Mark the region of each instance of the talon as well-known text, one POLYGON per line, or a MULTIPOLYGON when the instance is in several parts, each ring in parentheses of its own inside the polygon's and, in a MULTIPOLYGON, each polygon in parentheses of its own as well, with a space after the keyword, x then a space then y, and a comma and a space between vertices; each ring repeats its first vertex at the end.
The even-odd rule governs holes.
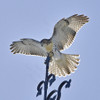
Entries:
POLYGON ((49 54, 50 58, 53 58, 51 57, 55 54, 51 51, 49 54))

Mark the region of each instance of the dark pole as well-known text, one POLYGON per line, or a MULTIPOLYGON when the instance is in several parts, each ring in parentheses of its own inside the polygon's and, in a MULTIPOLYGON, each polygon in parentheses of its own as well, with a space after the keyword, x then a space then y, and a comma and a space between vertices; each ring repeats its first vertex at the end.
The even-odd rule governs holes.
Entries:
POLYGON ((48 75, 49 63, 50 59, 49 54, 48 55, 45 62, 46 66, 46 72, 45 77, 44 90, 44 100, 46 100, 47 96, 48 83, 48 75))

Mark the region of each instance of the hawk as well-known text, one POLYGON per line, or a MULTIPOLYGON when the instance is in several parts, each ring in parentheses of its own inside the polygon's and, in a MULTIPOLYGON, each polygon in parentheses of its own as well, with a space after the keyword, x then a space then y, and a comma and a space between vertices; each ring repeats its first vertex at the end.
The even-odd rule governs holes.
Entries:
POLYGON ((49 73, 51 73, 55 75, 56 76, 64 76, 68 75, 72 73, 77 69, 77 65, 79 65, 79 55, 77 54, 67 54, 61 53, 62 50, 67 49, 70 47, 74 39, 76 34, 82 26, 86 23, 87 23, 89 18, 87 16, 75 14, 75 15, 72 16, 65 19, 66 18, 64 18, 57 22, 55 26, 54 27, 53 35, 52 36, 50 39, 43 39, 40 41, 38 41, 33 39, 23 38, 25 39, 20 39, 20 41, 15 41, 10 45, 11 47, 10 49, 12 50, 13 54, 19 53, 27 55, 35 55, 44 57, 48 57, 47 56, 49 53, 51 58, 49 65, 49 73))

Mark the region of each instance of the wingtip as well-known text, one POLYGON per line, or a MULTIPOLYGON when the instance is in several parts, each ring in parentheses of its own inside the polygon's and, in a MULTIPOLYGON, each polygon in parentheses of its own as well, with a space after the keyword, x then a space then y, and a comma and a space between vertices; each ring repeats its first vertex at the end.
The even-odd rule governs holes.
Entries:
POLYGON ((71 16, 80 16, 84 17, 86 15, 82 14, 75 14, 71 16))
POLYGON ((85 21, 84 22, 83 24, 87 23, 88 21, 89 23, 89 17, 84 15, 85 14, 75 14, 70 17, 69 18, 73 17, 78 18, 85 21))

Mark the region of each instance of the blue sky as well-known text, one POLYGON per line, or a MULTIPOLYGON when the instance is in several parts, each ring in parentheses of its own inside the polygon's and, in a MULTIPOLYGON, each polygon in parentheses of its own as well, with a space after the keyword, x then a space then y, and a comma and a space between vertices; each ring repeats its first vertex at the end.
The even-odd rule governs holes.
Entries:
POLYGON ((33 38, 39 40, 43 38, 49 38, 52 34, 54 25, 62 18, 66 18, 74 14, 83 14, 87 15, 90 19, 89 23, 88 23, 80 30, 76 36, 75 41, 71 47, 67 50, 64 51, 64 53, 73 54, 78 54, 82 55, 80 57, 81 61, 79 66, 75 73, 70 76, 63 78, 57 78, 56 82, 52 86, 49 91, 57 88, 57 87, 63 80, 67 80, 72 79, 71 87, 68 89, 63 88, 61 100, 100 100, 100 62, 100 44, 99 46, 100 40, 100 33, 99 29, 100 25, 100 7, 100 1, 98 0, 43 0, 1 0, 0 3, 0 100, 43 100, 43 95, 36 98, 36 89, 37 85, 40 81, 44 79, 45 71, 45 67, 44 62, 45 58, 32 56, 27 56, 18 54, 14 55, 10 52, 9 48, 11 48, 9 46, 12 42, 18 40, 22 38, 33 38))

